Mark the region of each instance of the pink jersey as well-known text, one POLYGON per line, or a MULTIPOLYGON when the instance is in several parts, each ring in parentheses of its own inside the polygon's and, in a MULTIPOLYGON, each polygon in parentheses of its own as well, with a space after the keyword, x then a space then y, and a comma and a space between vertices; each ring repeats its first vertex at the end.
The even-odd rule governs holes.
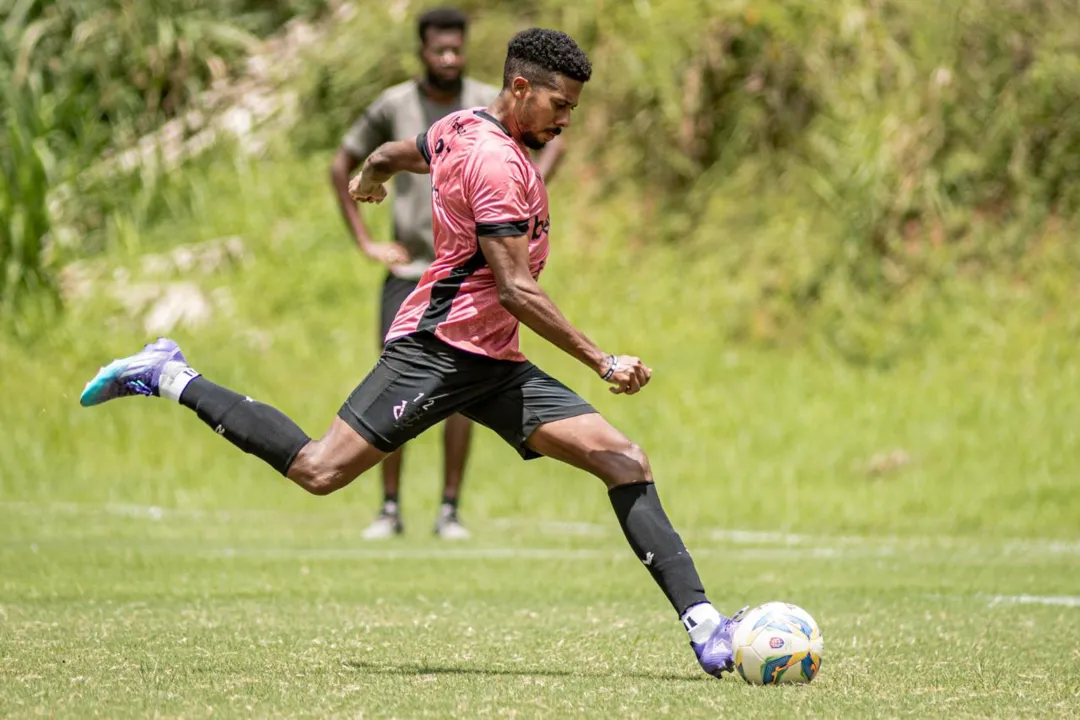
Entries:
POLYGON ((523 361, 518 335, 519 321, 500 305, 494 275, 486 263, 477 238, 529 236, 530 270, 538 278, 548 255, 549 208, 546 188, 526 149, 511 137, 503 125, 482 109, 468 109, 444 117, 416 139, 431 168, 435 260, 420 279, 419 284, 402 305, 386 337, 387 342, 418 331, 431 330, 441 340, 458 349, 499 359, 523 361))

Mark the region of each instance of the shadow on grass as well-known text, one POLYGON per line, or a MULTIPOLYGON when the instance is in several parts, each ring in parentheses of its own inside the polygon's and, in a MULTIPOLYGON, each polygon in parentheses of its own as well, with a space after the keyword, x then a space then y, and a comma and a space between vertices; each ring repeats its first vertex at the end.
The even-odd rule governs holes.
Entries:
POLYGON ((373 674, 396 675, 448 675, 511 676, 530 677, 528 676, 603 678, 611 679, 620 677, 659 681, 686 682, 701 682, 714 680, 708 676, 698 673, 677 674, 673 673, 581 671, 575 671, 533 667, 508 668, 461 665, 429 665, 418 663, 391 664, 358 660, 347 660, 343 663, 348 667, 373 674))

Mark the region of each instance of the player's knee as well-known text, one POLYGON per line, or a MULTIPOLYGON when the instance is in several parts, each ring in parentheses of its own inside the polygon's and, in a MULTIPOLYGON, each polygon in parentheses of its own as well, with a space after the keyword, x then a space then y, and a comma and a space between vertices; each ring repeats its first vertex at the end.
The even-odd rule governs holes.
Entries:
POLYGON ((339 470, 325 469, 317 472, 308 477, 306 482, 303 488, 313 495, 322 496, 328 495, 345 486, 348 481, 339 470))
POLYGON ((340 466, 324 459, 317 443, 313 442, 304 448, 289 469, 288 477, 293 480, 305 490, 313 495, 322 496, 328 495, 346 485, 352 480, 340 466))
POLYGON ((647 455, 639 446, 631 442, 627 443, 612 452, 604 453, 607 459, 605 472, 603 477, 609 488, 619 485, 632 484, 652 481, 651 469, 647 455))
POLYGON ((627 462, 631 464, 633 469, 633 474, 635 478, 634 482, 650 482, 653 480, 651 471, 651 467, 647 456, 643 449, 634 443, 630 443, 629 447, 626 452, 627 462))

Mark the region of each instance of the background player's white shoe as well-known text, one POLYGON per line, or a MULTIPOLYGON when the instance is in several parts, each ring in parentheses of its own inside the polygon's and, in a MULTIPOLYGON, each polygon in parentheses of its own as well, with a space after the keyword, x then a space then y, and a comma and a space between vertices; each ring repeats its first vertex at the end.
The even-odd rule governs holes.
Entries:
POLYGON ((368 540, 376 540, 387 539, 403 533, 403 524, 399 515, 393 514, 381 513, 364 531, 362 535, 363 539, 368 540))
POLYGON ((443 539, 450 540, 465 540, 471 538, 471 532, 460 523, 456 509, 445 505, 440 511, 440 515, 435 524, 434 529, 435 535, 443 539))

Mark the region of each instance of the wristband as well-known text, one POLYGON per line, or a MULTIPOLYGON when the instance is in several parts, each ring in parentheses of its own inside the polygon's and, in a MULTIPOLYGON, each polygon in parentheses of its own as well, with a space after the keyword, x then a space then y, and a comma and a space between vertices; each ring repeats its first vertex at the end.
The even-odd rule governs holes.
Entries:
POLYGON ((617 365, 617 360, 615 355, 609 355, 610 366, 606 372, 602 376, 602 380, 606 381, 610 379, 614 373, 616 369, 617 365))

